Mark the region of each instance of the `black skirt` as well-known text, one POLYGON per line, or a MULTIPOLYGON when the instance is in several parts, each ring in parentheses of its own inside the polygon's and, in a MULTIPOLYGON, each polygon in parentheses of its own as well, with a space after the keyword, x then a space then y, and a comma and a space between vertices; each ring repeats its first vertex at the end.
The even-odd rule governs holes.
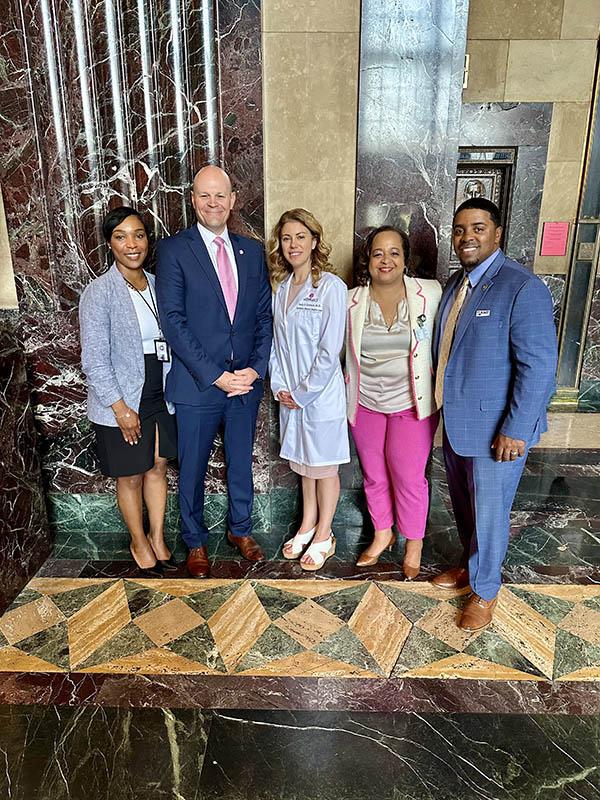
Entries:
POLYGON ((155 440, 157 427, 159 434, 159 456, 168 459, 175 458, 177 454, 177 433, 174 415, 169 414, 164 399, 162 383, 162 364, 154 354, 146 354, 144 358, 145 362, 145 380, 141 396, 139 412, 142 434, 136 445, 131 445, 126 442, 119 427, 107 426, 92 423, 96 438, 97 454, 102 475, 114 478, 123 477, 145 473, 154 466, 155 440))

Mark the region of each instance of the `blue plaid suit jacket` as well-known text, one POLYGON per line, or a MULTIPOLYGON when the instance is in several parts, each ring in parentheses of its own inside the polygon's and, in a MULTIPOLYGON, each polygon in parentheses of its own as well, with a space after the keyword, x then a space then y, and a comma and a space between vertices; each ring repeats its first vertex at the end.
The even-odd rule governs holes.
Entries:
MULTIPOLYGON (((464 456, 489 456, 492 442, 498 433, 522 440, 530 446, 536 443, 547 428, 546 407, 555 389, 555 376, 557 364, 557 344, 551 297, 547 288, 539 278, 501 252, 475 288, 459 319, 445 374, 443 412, 446 435, 455 452, 464 456)), ((440 303, 434 340, 434 355, 437 362, 440 340, 439 322, 448 303, 452 302, 457 284, 461 277, 460 271, 451 278, 446 286, 440 303)))

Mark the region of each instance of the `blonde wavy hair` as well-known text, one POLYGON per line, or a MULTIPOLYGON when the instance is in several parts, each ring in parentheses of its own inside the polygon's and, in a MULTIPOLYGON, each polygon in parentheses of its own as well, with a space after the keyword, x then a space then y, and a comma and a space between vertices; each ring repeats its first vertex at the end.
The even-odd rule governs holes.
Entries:
POLYGON ((323 230, 321 225, 310 212, 302 208, 296 208, 284 212, 273 229, 267 243, 267 255, 271 282, 274 289, 292 272, 292 267, 284 258, 281 248, 281 232, 284 225, 289 222, 298 222, 305 226, 316 240, 316 245, 311 254, 311 275, 313 288, 317 288, 322 272, 334 272, 334 269, 328 259, 332 247, 323 240, 323 230))

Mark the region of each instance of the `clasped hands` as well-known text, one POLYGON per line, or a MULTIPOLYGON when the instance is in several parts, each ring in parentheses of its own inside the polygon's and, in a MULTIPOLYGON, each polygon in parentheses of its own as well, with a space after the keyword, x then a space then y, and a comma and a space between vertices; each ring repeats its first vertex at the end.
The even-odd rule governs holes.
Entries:
POLYGON ((253 388, 253 384, 259 377, 258 373, 253 368, 250 367, 232 372, 225 371, 213 384, 226 393, 228 398, 249 393, 253 388))
POLYGON ((503 434, 498 434, 490 447, 495 451, 495 460, 498 462, 505 462, 517 460, 516 458, 524 456, 525 452, 525 442, 521 440, 511 438, 503 434))
POLYGON ((296 410, 300 408, 300 407, 294 400, 290 392, 286 390, 280 390, 277 394, 276 399, 283 405, 287 408, 291 410, 296 410))

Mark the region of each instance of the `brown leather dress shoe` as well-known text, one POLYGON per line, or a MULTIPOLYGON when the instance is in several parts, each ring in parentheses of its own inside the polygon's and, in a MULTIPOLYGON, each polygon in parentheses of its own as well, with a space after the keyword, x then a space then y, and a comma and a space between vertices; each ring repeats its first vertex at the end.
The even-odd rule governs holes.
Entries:
POLYGON ((263 551, 254 539, 250 536, 239 537, 234 535, 228 530, 227 535, 228 542, 238 548, 243 558, 249 561, 255 562, 264 561, 265 557, 263 551))
POLYGON ((454 567, 432 578, 431 583, 439 588, 448 589, 462 589, 469 585, 469 576, 468 571, 465 567, 457 566, 459 567, 454 567))
POLYGON ((469 596, 461 616, 458 625, 462 630, 473 632, 478 631, 488 626, 492 621, 494 609, 497 603, 497 598, 487 601, 474 593, 469 596))
POLYGON ((187 568, 191 576, 195 578, 209 578, 210 569, 207 550, 206 546, 201 546, 190 550, 187 559, 187 568))

